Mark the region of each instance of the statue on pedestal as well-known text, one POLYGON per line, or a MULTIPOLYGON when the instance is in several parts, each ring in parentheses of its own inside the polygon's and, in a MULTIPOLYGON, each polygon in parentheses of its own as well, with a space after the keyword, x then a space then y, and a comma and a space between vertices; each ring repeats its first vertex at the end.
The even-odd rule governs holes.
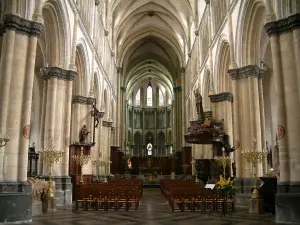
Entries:
POLYGON ((79 142, 81 143, 85 143, 86 141, 86 139, 89 133, 90 133, 87 129, 86 125, 84 125, 81 129, 79 135, 79 142))
POLYGON ((202 102, 202 97, 200 93, 200 88, 197 88, 194 92, 194 93, 196 100, 196 106, 198 117, 198 119, 201 123, 202 125, 204 122, 204 112, 202 102))
POLYGON ((152 144, 150 143, 147 144, 148 156, 151 156, 152 154, 152 144))

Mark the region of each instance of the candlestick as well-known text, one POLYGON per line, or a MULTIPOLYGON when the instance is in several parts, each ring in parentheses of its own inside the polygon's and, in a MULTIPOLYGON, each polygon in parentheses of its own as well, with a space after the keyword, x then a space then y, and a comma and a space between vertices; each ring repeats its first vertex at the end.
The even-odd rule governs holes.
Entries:
POLYGON ((263 149, 260 152, 257 148, 257 142, 255 138, 254 139, 252 148, 253 149, 247 152, 244 151, 242 154, 245 159, 246 159, 247 163, 252 164, 253 171, 254 185, 253 187, 254 189, 251 196, 252 199, 256 199, 259 198, 259 193, 257 187, 257 176, 256 172, 257 168, 257 165, 262 162, 263 158, 267 155, 266 154, 263 149))
POLYGON ((73 158, 75 161, 77 165, 78 163, 81 167, 81 174, 80 183, 83 183, 83 166, 88 163, 91 159, 91 156, 87 155, 84 155, 83 152, 83 147, 81 147, 81 152, 80 156, 76 156, 76 154, 73 158))
POLYGON ((226 172, 225 170, 227 165, 229 166, 231 162, 231 158, 226 156, 225 153, 225 149, 223 146, 222 151, 222 156, 220 157, 215 157, 215 159, 217 162, 217 164, 223 168, 223 178, 226 179, 225 174, 226 176, 226 172))
POLYGON ((55 146, 53 142, 54 142, 53 139, 50 143, 49 148, 46 150, 41 149, 40 151, 39 151, 42 157, 43 161, 46 161, 44 162, 48 163, 49 169, 49 177, 47 195, 49 197, 54 197, 54 193, 52 183, 52 168, 54 164, 55 163, 59 162, 60 158, 64 155, 64 152, 62 151, 58 151, 54 149, 55 146))

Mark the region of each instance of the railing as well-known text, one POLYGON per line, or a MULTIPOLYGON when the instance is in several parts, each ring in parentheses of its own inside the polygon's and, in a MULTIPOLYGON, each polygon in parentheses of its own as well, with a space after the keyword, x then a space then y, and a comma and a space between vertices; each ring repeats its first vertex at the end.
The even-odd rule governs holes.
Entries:
MULTIPOLYGON (((160 182, 160 180, 169 179, 171 179, 171 175, 156 175, 155 177, 155 181, 154 181, 150 183, 147 181, 147 177, 151 175, 153 176, 155 175, 149 174, 134 175, 128 174, 113 174, 115 175, 110 175, 110 179, 119 179, 123 180, 132 179, 138 179, 142 180, 144 184, 159 184, 160 182)), ((174 178, 176 180, 186 179, 190 180, 192 179, 192 175, 186 175, 180 174, 182 175, 175 175, 174 178)), ((100 182, 103 181, 104 181, 104 176, 100 176, 100 182)))

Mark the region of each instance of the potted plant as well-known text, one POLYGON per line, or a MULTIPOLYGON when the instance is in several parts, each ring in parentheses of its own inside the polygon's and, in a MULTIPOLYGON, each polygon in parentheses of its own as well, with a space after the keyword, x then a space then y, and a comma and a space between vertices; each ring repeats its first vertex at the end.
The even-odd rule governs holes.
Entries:
POLYGON ((230 179, 230 177, 226 180, 221 174, 219 181, 216 182, 217 185, 218 183, 218 189, 217 189, 219 193, 220 197, 225 198, 223 199, 231 198, 229 199, 233 198, 234 193, 235 189, 234 185, 233 184, 233 180, 230 179))

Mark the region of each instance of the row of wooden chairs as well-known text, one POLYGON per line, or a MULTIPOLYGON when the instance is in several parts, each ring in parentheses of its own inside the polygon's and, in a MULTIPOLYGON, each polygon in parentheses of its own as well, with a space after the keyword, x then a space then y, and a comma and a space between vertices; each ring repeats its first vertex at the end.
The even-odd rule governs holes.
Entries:
POLYGON ((138 209, 143 189, 139 181, 134 184, 128 182, 113 182, 108 184, 86 185, 81 185, 79 189, 79 197, 76 201, 76 210, 78 210, 79 206, 84 210, 90 210, 88 209, 97 210, 102 209, 106 211, 110 209, 117 211, 123 208, 128 212, 132 207, 136 211, 138 209))
POLYGON ((172 210, 173 211, 178 210, 183 211, 187 210, 192 211, 198 211, 211 214, 215 212, 218 212, 224 215, 228 212, 234 212, 234 201, 231 199, 226 199, 220 196, 217 190, 206 189, 201 185, 193 183, 189 183, 186 181, 176 180, 178 181, 170 181, 166 180, 162 182, 161 190, 172 210))

